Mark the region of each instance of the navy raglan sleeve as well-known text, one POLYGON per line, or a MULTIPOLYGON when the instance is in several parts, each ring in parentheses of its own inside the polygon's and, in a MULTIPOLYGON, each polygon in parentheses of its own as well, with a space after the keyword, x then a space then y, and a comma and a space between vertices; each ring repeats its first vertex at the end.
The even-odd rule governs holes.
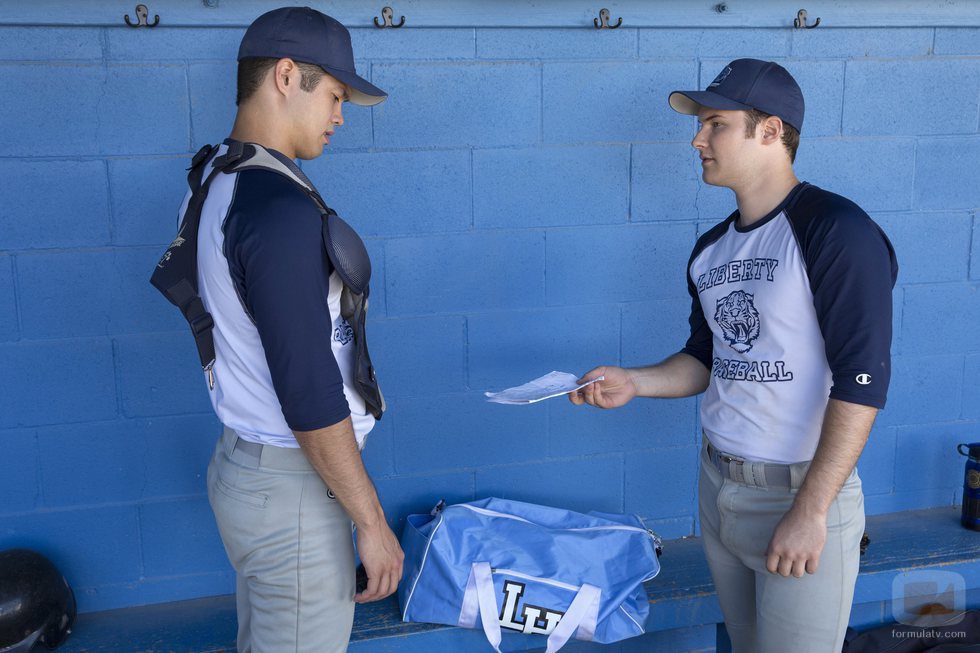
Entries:
POLYGON ((706 249, 722 237, 736 218, 736 212, 704 233, 697 241, 688 262, 687 271, 688 291, 692 301, 691 310, 689 318, 690 336, 681 352, 692 356, 699 360, 705 367, 711 370, 713 358, 713 337, 710 326, 705 318, 696 283, 691 274, 691 268, 696 258, 706 249))
POLYGON ((801 241, 818 321, 824 339, 828 363, 833 377, 830 398, 880 408, 884 408, 891 375, 890 349, 892 336, 892 293, 898 269, 894 251, 886 236, 864 211, 850 201, 826 192, 823 197, 801 212, 804 217, 794 225, 801 241))
POLYGON ((351 414, 343 390, 343 379, 331 348, 332 319, 328 307, 329 278, 332 267, 322 244, 321 217, 315 205, 287 179, 269 171, 246 171, 239 174, 236 198, 225 224, 226 252, 234 281, 246 310, 254 322, 262 342, 274 386, 287 424, 293 431, 308 431, 334 425, 351 414))

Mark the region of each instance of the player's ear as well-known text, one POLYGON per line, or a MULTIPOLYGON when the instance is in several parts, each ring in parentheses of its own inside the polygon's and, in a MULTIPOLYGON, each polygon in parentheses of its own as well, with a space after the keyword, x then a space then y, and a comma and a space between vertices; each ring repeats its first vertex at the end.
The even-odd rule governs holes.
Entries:
POLYGON ((776 116, 769 116, 762 124, 762 135, 763 143, 775 143, 780 141, 784 128, 782 120, 776 116))

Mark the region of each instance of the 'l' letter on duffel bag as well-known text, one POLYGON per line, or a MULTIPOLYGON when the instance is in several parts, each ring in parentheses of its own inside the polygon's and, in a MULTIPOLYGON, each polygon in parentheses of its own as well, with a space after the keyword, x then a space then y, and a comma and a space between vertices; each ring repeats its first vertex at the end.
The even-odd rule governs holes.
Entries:
POLYGON ((659 539, 637 516, 600 513, 583 514, 561 509, 508 500, 491 498, 435 509, 431 515, 409 515, 401 541, 405 556, 405 571, 398 593, 404 621, 437 623, 482 629, 498 653, 502 629, 548 636, 547 653, 558 651, 570 638, 607 643, 642 634, 650 606, 642 583, 659 574, 659 539))

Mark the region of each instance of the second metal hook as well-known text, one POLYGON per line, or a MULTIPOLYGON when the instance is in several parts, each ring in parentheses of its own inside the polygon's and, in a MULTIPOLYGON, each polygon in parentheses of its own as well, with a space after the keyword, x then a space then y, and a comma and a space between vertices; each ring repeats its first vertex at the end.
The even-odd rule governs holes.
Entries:
POLYGON ((820 25, 820 19, 819 16, 811 26, 807 24, 808 17, 806 9, 800 9, 796 19, 794 19, 794 27, 798 29, 813 29, 820 25))
POLYGON ((138 27, 142 26, 149 27, 154 27, 158 25, 160 21, 159 15, 155 15, 153 24, 148 22, 148 16, 149 14, 147 6, 143 4, 138 4, 135 9, 137 20, 136 22, 132 22, 128 14, 124 14, 124 20, 127 25, 131 27, 138 27))
POLYGON ((610 13, 608 9, 602 8, 599 13, 599 18, 593 18, 595 29, 614 29, 619 28, 622 24, 624 18, 620 17, 615 25, 610 24, 610 13))
POLYGON ((405 22, 405 16, 400 16, 400 22, 396 24, 393 21, 393 9, 389 6, 384 6, 381 13, 382 15, 383 21, 379 21, 377 17, 373 18, 375 26, 379 28, 399 28, 403 26, 405 22))

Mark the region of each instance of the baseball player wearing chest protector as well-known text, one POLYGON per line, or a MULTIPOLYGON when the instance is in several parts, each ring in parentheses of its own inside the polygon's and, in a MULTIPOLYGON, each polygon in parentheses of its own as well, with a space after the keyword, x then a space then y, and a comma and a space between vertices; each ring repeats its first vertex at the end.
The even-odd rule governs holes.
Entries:
POLYGON ((891 293, 897 274, 896 258, 887 237, 855 203, 797 179, 793 167, 805 110, 802 93, 792 75, 775 63, 742 58, 727 65, 705 91, 673 92, 668 101, 677 112, 698 116, 698 131, 691 144, 699 152, 704 182, 734 190, 737 210, 698 239, 687 266, 688 289, 692 299, 689 339, 682 350, 654 366, 628 369, 604 365, 585 374, 583 381, 602 375, 606 378, 569 396, 573 403, 615 409, 638 397, 682 397, 705 393, 701 405, 703 444, 700 457, 699 513, 705 551, 734 650, 738 653, 829 653, 841 649, 851 607, 865 519, 861 483, 855 466, 879 409, 884 407, 890 377, 891 293))

